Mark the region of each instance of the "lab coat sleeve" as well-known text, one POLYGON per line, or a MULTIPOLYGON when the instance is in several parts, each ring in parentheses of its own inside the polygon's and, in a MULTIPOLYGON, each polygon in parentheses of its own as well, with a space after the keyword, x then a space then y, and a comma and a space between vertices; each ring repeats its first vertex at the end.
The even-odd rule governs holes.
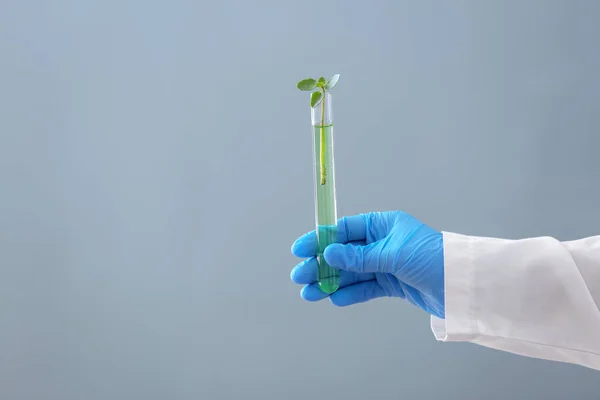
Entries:
POLYGON ((514 240, 468 236, 443 231, 445 274, 445 319, 431 317, 431 327, 437 340, 470 342, 487 347, 524 356, 576 364, 600 370, 600 236, 571 241, 560 241, 550 237, 543 237, 514 240))

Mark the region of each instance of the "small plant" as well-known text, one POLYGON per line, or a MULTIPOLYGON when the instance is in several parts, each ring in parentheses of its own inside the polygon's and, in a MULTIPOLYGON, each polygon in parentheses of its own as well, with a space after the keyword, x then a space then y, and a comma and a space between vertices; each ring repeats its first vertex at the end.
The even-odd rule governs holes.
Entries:
POLYGON ((321 77, 317 80, 310 78, 305 78, 297 83, 297 88, 302 91, 312 91, 310 98, 310 106, 313 108, 321 104, 320 147, 320 181, 321 185, 325 185, 326 181, 325 150, 326 145, 325 126, 325 110, 326 92, 331 90, 338 82, 340 75, 335 73, 332 77, 327 80, 323 77, 321 77))

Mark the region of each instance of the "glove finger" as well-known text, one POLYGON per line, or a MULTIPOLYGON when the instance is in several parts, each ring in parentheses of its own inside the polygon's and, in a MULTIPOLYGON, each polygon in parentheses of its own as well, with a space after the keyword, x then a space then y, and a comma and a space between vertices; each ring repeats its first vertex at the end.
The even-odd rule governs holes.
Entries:
POLYGON ((327 247, 324 252, 324 257, 331 267, 357 273, 374 273, 379 272, 379 264, 380 248, 379 241, 368 245, 359 245, 351 243, 347 244, 332 244, 327 247))
MULTIPOLYGON (((291 272, 290 277, 293 282, 299 284, 310 284, 316 282, 318 278, 318 262, 315 256, 299 263, 291 272)), ((348 286, 360 282, 375 279, 375 275, 370 273, 362 274, 358 274, 342 270, 340 273, 340 286, 348 286)))
POLYGON ((311 257, 311 258, 304 260, 295 266, 290 273, 290 277, 293 282, 297 284, 308 284, 316 282, 317 278, 318 263, 316 257, 311 257))
POLYGON ((363 282, 340 289, 330 296, 330 301, 336 306, 342 307, 365 302, 377 298, 386 296, 384 289, 375 281, 363 282))
MULTIPOLYGON (((304 243, 300 243, 297 248, 299 250, 292 250, 297 252, 296 256, 302 258, 312 258, 316 256, 316 253, 315 253, 307 248, 304 243)), ((360 245, 365 245, 365 241, 353 241, 355 242, 350 242, 351 244, 360 245)), ((316 242, 316 237, 315 239, 315 244, 316 242)))
POLYGON ((367 216, 364 214, 355 215, 342 217, 338 222, 338 243, 344 243, 358 241, 365 241, 366 239, 367 216))
MULTIPOLYGON (((362 214, 350 216, 340 218, 337 223, 337 243, 346 243, 356 241, 364 241, 366 237, 367 217, 362 214)), ((315 256, 318 248, 316 230, 312 230, 298 238, 293 244, 291 250, 293 255, 297 257, 304 258, 315 256)))
POLYGON ((317 241, 316 232, 317 231, 313 230, 301 236, 292 244, 291 251, 293 255, 297 257, 302 258, 314 257, 317 252, 317 241))
POLYGON ((314 302, 322 300, 328 297, 329 295, 323 292, 319 287, 318 283, 312 283, 303 287, 301 291, 301 297, 307 301, 314 302))

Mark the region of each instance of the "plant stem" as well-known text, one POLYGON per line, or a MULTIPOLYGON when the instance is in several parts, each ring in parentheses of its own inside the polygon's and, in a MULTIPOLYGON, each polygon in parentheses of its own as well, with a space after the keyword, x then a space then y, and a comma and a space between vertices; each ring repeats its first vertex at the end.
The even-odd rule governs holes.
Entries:
POLYGON ((322 111, 321 120, 320 143, 320 159, 321 181, 321 185, 325 185, 326 181, 326 165, 325 161, 326 153, 326 149, 325 124, 325 120, 324 116, 325 114, 325 109, 326 93, 324 87, 323 89, 322 111))

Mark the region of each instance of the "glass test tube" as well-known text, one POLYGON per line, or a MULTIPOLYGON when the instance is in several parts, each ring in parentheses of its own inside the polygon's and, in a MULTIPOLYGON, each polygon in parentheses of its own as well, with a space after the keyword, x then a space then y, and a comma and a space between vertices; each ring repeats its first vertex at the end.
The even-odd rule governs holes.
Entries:
POLYGON ((313 133, 314 194, 316 227, 318 247, 317 259, 318 263, 318 283, 320 288, 324 293, 331 294, 339 288, 339 270, 333 268, 328 265, 323 256, 323 252, 328 245, 337 241, 337 216, 335 186, 334 155, 332 110, 332 97, 330 93, 326 92, 321 102, 311 109, 311 117, 313 133))

